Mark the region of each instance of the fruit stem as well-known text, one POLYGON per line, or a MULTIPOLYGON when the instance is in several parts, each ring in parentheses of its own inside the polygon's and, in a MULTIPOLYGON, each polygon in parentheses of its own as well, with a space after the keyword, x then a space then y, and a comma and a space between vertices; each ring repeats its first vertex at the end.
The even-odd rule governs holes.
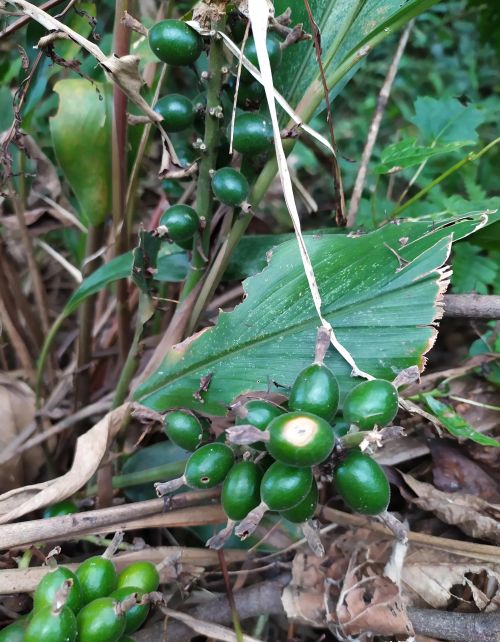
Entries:
POLYGON ((109 560, 113 557, 123 541, 124 533, 123 531, 117 531, 114 535, 111 541, 102 555, 102 558, 109 560))
MULTIPOLYGON (((191 268, 186 279, 181 296, 181 300, 185 299, 204 275, 210 248, 211 221, 213 212, 213 196, 211 186, 211 170, 215 169, 220 137, 220 120, 217 116, 220 105, 220 95, 222 83, 222 69, 224 65, 223 39, 218 35, 214 35, 211 40, 208 63, 207 78, 207 105, 206 109, 204 142, 205 148, 199 167, 195 208, 200 220, 205 219, 205 226, 201 234, 197 234, 194 241, 191 268)), ((212 29, 216 32, 224 29, 225 23, 225 14, 212 24, 212 29)))
POLYGON ((125 599, 121 601, 116 603, 115 608, 115 612, 118 617, 120 617, 124 615, 135 606, 140 603, 139 597, 138 593, 133 593, 125 598, 125 599))
POLYGON ((235 534, 242 540, 247 539, 257 528, 264 515, 268 510, 268 506, 262 501, 258 506, 249 513, 244 520, 239 523, 235 530, 235 534))
POLYGON ((212 549, 217 550, 221 549, 232 534, 235 526, 236 522, 228 518, 226 526, 213 536, 206 542, 206 546, 212 549))
POLYGON ((318 328, 315 347, 315 355, 314 364, 323 364, 325 356, 330 344, 330 331, 322 326, 318 328))
POLYGON ((250 424, 245 424, 232 427, 226 429, 226 436, 231 443, 238 445, 246 445, 261 441, 269 441, 270 437, 269 431, 260 429, 250 424))
POLYGON ((154 485, 156 493, 159 498, 171 493, 186 484, 186 480, 184 474, 183 476, 173 480, 166 482, 161 483, 157 481, 154 485))

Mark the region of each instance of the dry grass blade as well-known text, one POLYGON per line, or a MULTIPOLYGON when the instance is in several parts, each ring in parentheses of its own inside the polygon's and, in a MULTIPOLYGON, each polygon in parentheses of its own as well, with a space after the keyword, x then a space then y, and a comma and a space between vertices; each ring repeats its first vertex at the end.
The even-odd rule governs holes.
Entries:
POLYGON ((15 489, 0 496, 0 524, 4 524, 31 512, 71 496, 81 488, 96 472, 107 451, 108 445, 111 440, 118 431, 130 410, 130 404, 124 404, 104 416, 97 424, 78 439, 73 464, 67 473, 55 479, 42 483, 15 489))
MULTIPOLYGON (((161 610, 166 615, 182 622, 189 626, 192 630, 201 635, 205 635, 209 638, 226 642, 238 642, 236 634, 229 629, 218 624, 214 624, 209 622, 200 620, 190 615, 171 609, 163 607, 161 610)), ((256 638, 243 634, 242 638, 244 642, 263 642, 256 638)))

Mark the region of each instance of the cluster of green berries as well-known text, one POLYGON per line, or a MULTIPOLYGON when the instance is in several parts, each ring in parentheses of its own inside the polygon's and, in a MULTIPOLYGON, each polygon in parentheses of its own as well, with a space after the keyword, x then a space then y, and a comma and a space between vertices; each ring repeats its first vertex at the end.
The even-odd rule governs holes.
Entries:
MULTIPOLYGON (((149 31, 149 47, 161 61, 174 66, 192 65, 205 49, 203 39, 192 27, 180 20, 168 19, 155 24, 149 31)), ((256 111, 238 111, 233 128, 233 148, 245 156, 254 157, 266 153, 271 149, 273 141, 273 129, 267 117, 256 111)), ((199 128, 206 112, 206 99, 202 94, 193 101, 180 94, 169 94, 158 101, 155 110, 163 117, 162 126, 168 133, 180 132, 193 127, 199 128)), ((245 207, 251 186, 243 173, 227 165, 227 160, 223 160, 223 167, 218 163, 212 172, 212 191, 217 200, 231 207, 245 207)), ((197 211, 188 205, 180 204, 167 208, 160 220, 161 234, 186 249, 191 249, 194 235, 200 227, 200 220, 197 211)), ((242 109, 257 110, 265 93, 262 84, 243 68, 238 93, 238 106, 242 109)), ((277 69, 282 59, 281 43, 277 36, 269 34, 267 38, 267 47, 272 69, 277 69)), ((258 67, 257 54, 254 40, 251 36, 245 43, 244 52, 249 61, 258 67)), ((231 35, 237 41, 242 39, 245 26, 240 14, 231 24, 231 35)), ((229 97, 234 96, 235 77, 231 75, 229 81, 223 85, 229 97)), ((227 138, 222 131, 221 140, 227 138)), ((217 117, 225 118, 223 113, 217 117)))
POLYGON ((118 574, 112 561, 101 556, 94 556, 83 562, 74 573, 67 567, 57 566, 46 573, 34 591, 32 612, 0 631, 0 642, 87 642, 130 642, 128 635, 138 630, 147 618, 150 608, 150 594, 158 589, 160 581, 159 573, 152 563, 143 561, 130 564, 118 574))
POLYGON ((318 488, 314 472, 321 464, 332 464, 334 490, 353 511, 368 515, 380 514, 387 509, 390 498, 390 487, 384 471, 376 461, 358 449, 341 447, 343 434, 352 426, 362 431, 385 426, 393 421, 398 409, 398 392, 391 382, 379 379, 364 381, 352 389, 343 401, 342 418, 338 417, 339 387, 333 372, 323 362, 315 362, 300 372, 291 388, 287 403, 283 407, 262 399, 254 399, 237 408, 236 427, 228 429, 229 444, 218 440, 206 443, 209 435, 196 414, 185 410, 175 410, 166 414, 164 421, 165 432, 171 441, 192 452, 181 478, 156 486, 159 496, 169 493, 183 485, 198 489, 212 488, 222 483, 221 503, 229 522, 223 536, 213 538, 209 543, 215 547, 223 544, 236 522, 240 522, 235 531, 242 539, 250 534, 266 511, 275 511, 291 522, 302 524, 313 518, 318 502, 318 488))

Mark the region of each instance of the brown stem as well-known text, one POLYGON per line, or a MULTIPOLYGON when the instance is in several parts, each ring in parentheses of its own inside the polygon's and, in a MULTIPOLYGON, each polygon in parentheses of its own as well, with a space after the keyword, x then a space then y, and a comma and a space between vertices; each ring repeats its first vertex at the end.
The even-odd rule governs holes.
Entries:
POLYGON ((363 151, 360 165, 351 197, 347 219, 347 227, 354 227, 365 182, 368 166, 377 137, 382 119, 389 97, 390 93, 397 71, 401 59, 414 23, 412 19, 408 24, 400 38, 399 43, 383 84, 379 94, 375 111, 369 130, 364 150, 363 151))
POLYGON ((325 356, 330 344, 330 331, 321 325, 320 328, 318 328, 315 347, 315 357, 314 362, 317 364, 323 364, 325 356))
POLYGON ((154 484, 155 490, 158 497, 163 497, 173 492, 184 485, 186 481, 184 476, 165 482, 162 483, 158 482, 154 484))
POLYGON ((226 429, 226 436, 231 443, 239 445, 246 445, 261 441, 269 441, 270 436, 268 430, 261 430, 250 424, 245 424, 232 427, 226 429))
POLYGON ((236 522, 228 518, 226 526, 213 536, 206 542, 206 546, 212 549, 217 550, 221 549, 232 535, 236 522))
MULTIPOLYGON (((112 159, 112 166, 113 188, 112 192, 113 212, 113 224, 115 239, 115 257, 127 251, 129 231, 127 225, 125 206, 126 206, 127 172, 127 119, 126 115, 127 103, 127 97, 115 83, 113 90, 113 100, 112 159)), ((120 360, 124 362, 128 353, 130 341, 128 295, 128 286, 126 278, 118 281, 116 290, 117 302, 118 337, 120 360)), ((121 57, 129 53, 130 41, 130 31, 122 21, 125 12, 128 8, 128 0, 116 0, 115 5, 114 36, 114 48, 116 56, 121 57)))
MULTIPOLYGON (((0 40, 8 37, 27 24, 28 24, 31 19, 29 16, 24 16, 0 32, 0 40)), ((66 0, 50 0, 42 4, 39 8, 44 11, 47 11, 52 8, 62 3, 66 0)))
POLYGON ((235 530, 235 534, 243 540, 250 536, 254 532, 258 526, 268 508, 268 506, 263 502, 249 513, 244 520, 239 523, 235 530))
MULTIPOLYGON (((321 48, 318 29, 314 20, 309 4, 308 0, 304 0, 305 7, 307 12, 313 39, 325 100, 327 112, 327 120, 331 142, 333 149, 337 149, 335 140, 333 120, 329 96, 329 91, 325 76, 321 58, 321 48)), ((340 168, 335 155, 332 160, 333 177, 335 190, 334 199, 334 207, 336 215, 336 221, 338 226, 346 226, 345 211, 345 201, 341 175, 340 168)))
POLYGON ((445 316, 454 317, 481 318, 486 319, 500 319, 500 295, 457 294, 449 294, 444 296, 445 307, 444 312, 445 316))

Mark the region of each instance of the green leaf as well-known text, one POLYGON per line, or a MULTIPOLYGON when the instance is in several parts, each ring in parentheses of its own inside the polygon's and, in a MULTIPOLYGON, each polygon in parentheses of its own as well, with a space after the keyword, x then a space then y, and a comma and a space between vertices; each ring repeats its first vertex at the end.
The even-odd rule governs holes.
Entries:
POLYGON ((87 298, 95 294, 108 285, 117 280, 129 277, 131 272, 132 264, 132 250, 111 260, 97 269, 92 274, 85 278, 79 287, 72 295, 66 304, 63 312, 64 316, 67 316, 77 309, 82 302, 87 298))
POLYGON ((450 406, 436 399, 429 394, 424 394, 423 396, 429 409, 439 420, 444 427, 452 434, 456 437, 461 438, 468 439, 484 446, 489 446, 500 447, 500 442, 493 438, 482 434, 478 432, 450 406))
POLYGON ((485 114, 472 103, 466 106, 454 98, 446 98, 436 99, 429 97, 419 97, 415 102, 415 116, 410 120, 419 130, 424 142, 431 144, 436 142, 449 143, 464 141, 474 144, 478 141, 477 128, 485 119, 485 114))
POLYGON ((8 86, 0 86, 0 132, 4 132, 10 127, 14 119, 13 102, 13 96, 8 86))
MULTIPOLYGON (((495 330, 495 323, 493 320, 489 325, 493 328, 482 335, 471 344, 469 351, 470 357, 482 354, 495 353, 500 354, 500 333, 495 330)), ((485 363, 481 367, 476 370, 477 374, 484 377, 488 381, 498 387, 500 387, 500 358, 493 361, 485 363)))
POLYGON ((188 255, 185 251, 176 251, 172 250, 167 253, 162 254, 162 248, 158 256, 157 267, 157 271, 154 277, 155 281, 164 282, 179 282, 185 279, 190 263, 188 255))
POLYGON ((124 485, 115 483, 131 477, 135 473, 141 473, 143 478, 148 477, 150 481, 132 486, 127 485, 124 489, 125 496, 131 501, 141 501, 156 498, 153 482, 158 481, 166 481, 177 477, 183 474, 184 465, 178 466, 174 464, 185 462, 190 454, 169 441, 164 441, 138 450, 127 459, 122 467, 120 476, 115 480, 114 487, 124 485), (172 470, 172 474, 167 473, 167 468, 172 470))
POLYGON ((469 293, 474 292, 480 294, 489 294, 489 287, 493 286, 498 278, 498 266, 496 261, 482 254, 481 248, 468 242, 462 242, 454 246, 453 263, 453 273, 451 282, 454 293, 469 293))
POLYGON ((87 224, 97 225, 103 222, 110 212, 112 188, 111 171, 111 92, 110 86, 94 85, 83 79, 64 79, 55 84, 54 89, 59 95, 59 107, 57 112, 50 120, 50 128, 54 150, 58 163, 78 202, 81 216, 87 224))
MULTIPOLYGON (((314 20, 321 32, 322 60, 329 89, 351 75, 362 59, 359 52, 364 50, 368 51, 397 29, 401 27, 414 17, 434 4, 436 0, 408 0, 404 2, 397 0, 309 0, 314 20)), ((301 114, 308 120, 323 99, 323 95, 314 48, 308 40, 287 48, 284 52, 283 61, 275 76, 275 85, 293 107, 302 104, 301 114)), ((276 15, 283 13, 288 7, 292 6, 292 17, 294 24, 303 23, 305 30, 310 31, 309 21, 304 3, 300 2, 291 3, 287 0, 275 0, 274 4, 276 15)))
POLYGON ((383 150, 380 164, 375 167, 375 173, 380 174, 391 173, 420 164, 434 156, 452 152, 465 146, 471 144, 470 141, 459 141, 433 146, 421 146, 417 145, 415 136, 411 138, 407 138, 394 144, 390 145, 383 150))
MULTIPOLYGON (((296 241, 292 240, 276 248, 268 269, 245 282, 246 300, 231 313, 220 315, 218 324, 191 342, 187 342, 167 356, 160 368, 133 395, 142 403, 157 410, 179 405, 201 409, 214 414, 224 414, 227 406, 237 395, 253 390, 265 390, 275 382, 282 386, 290 386, 299 371, 313 359, 316 328, 319 324, 299 257, 296 241), (199 388, 201 378, 211 374, 212 379, 200 405, 192 395, 199 388)), ((399 271, 399 260, 383 243, 401 251, 399 239, 407 235, 403 225, 398 228, 393 225, 356 239, 338 235, 306 238, 323 302, 323 314, 333 326, 341 343, 347 348, 362 369, 374 375, 392 379, 400 370, 415 365, 422 366, 422 356, 432 344, 436 332, 430 327, 436 315, 435 300, 438 294, 439 268, 447 258, 450 242, 449 236, 438 241, 399 271)), ((358 381, 350 378, 350 367, 331 349, 327 361, 337 375, 343 396, 358 381)))

